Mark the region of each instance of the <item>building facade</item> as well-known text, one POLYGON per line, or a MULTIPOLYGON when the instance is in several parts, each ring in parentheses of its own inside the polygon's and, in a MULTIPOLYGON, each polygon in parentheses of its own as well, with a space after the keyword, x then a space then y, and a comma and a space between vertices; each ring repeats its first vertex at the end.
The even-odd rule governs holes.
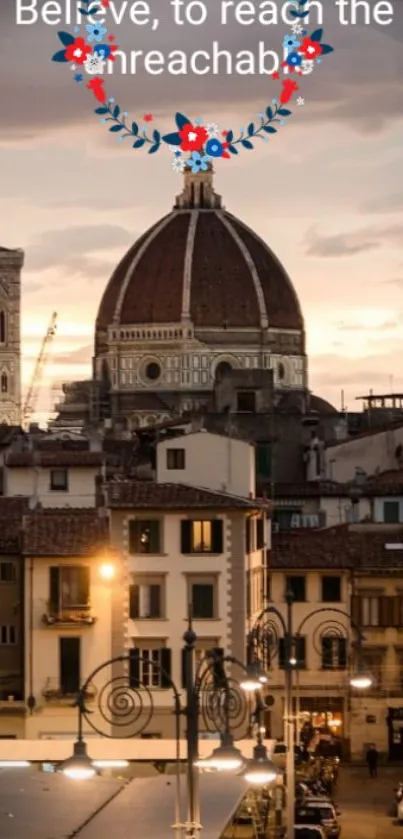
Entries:
POLYGON ((24 254, 22 250, 11 250, 4 248, 0 248, 0 423, 5 423, 9 425, 19 425, 21 416, 21 337, 20 333, 21 283, 21 271, 24 261, 24 254))

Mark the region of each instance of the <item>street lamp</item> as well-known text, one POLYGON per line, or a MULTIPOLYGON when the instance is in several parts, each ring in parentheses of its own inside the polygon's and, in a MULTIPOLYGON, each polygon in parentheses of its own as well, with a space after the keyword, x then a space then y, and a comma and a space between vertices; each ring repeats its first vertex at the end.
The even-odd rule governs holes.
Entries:
POLYGON ((245 713, 241 720, 237 717, 237 726, 245 721, 249 706, 238 682, 226 674, 226 664, 238 665, 245 675, 245 681, 254 684, 254 690, 263 685, 258 676, 264 677, 260 669, 249 668, 237 659, 214 650, 208 651, 193 672, 197 637, 190 616, 184 638, 185 703, 183 704, 178 690, 169 673, 158 662, 153 662, 136 653, 139 671, 135 678, 126 673, 131 661, 130 655, 123 655, 104 662, 90 674, 78 693, 76 704, 78 711, 78 736, 72 756, 60 766, 59 771, 73 779, 86 779, 95 775, 95 766, 87 754, 83 733, 84 719, 93 731, 104 737, 135 737, 145 730, 153 717, 153 697, 150 688, 150 678, 157 673, 165 686, 173 692, 177 753, 176 778, 175 828, 179 837, 185 826, 187 839, 198 839, 201 830, 198 785, 198 768, 235 772, 245 767, 253 769, 257 760, 261 770, 267 770, 266 757, 260 750, 255 755, 253 764, 247 764, 241 752, 235 745, 230 729, 236 713, 245 713), (182 715, 186 721, 187 763, 187 822, 182 824, 180 812, 180 719, 182 715), (220 734, 220 744, 207 760, 199 760, 199 719, 202 714, 206 727, 220 734), (89 683, 94 683, 100 672, 111 668, 113 673, 97 693, 97 702, 100 719, 86 707, 86 695, 89 683), (142 672, 146 667, 148 674, 147 685, 140 679, 140 664, 142 672), (113 675, 114 667, 120 668, 120 675, 113 675), (103 720, 108 723, 107 730, 101 728, 103 720))
POLYGON ((295 771, 294 738, 293 687, 293 671, 297 668, 296 646, 306 622, 312 617, 320 613, 336 613, 348 618, 351 627, 355 632, 357 636, 356 648, 357 666, 356 672, 350 677, 350 685, 357 689, 365 689, 371 686, 372 678, 363 665, 362 656, 362 643, 364 639, 361 629, 356 625, 351 616, 343 610, 333 607, 319 608, 312 611, 302 620, 296 632, 293 631, 293 605, 294 599, 291 591, 287 591, 285 596, 286 608, 286 614, 285 618, 277 607, 273 605, 267 606, 258 617, 248 636, 248 660, 254 662, 259 661, 263 651, 263 659, 271 644, 273 636, 278 640, 272 624, 267 630, 264 625, 266 617, 274 615, 280 623, 283 635, 282 639, 284 648, 285 692, 284 712, 285 730, 285 743, 287 748, 286 769, 287 806, 286 813, 287 839, 295 839, 295 771))
POLYGON ((266 746, 262 743, 258 743, 254 748, 253 757, 249 762, 243 776, 248 783, 252 785, 262 786, 271 784, 276 780, 278 773, 275 764, 269 759, 266 746))

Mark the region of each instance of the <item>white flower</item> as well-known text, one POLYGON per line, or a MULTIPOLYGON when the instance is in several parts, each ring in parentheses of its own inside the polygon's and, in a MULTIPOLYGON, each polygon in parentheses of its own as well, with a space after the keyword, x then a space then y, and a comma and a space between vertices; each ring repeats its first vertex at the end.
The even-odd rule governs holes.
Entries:
POLYGON ((300 68, 302 75, 306 75, 312 73, 314 69, 314 61, 304 59, 301 64, 300 68))
POLYGON ((87 73, 96 75, 104 73, 105 60, 102 56, 96 53, 93 53, 88 56, 84 64, 84 67, 87 73))
POLYGON ((303 28, 301 24, 297 22, 291 26, 291 30, 294 35, 298 35, 302 33, 303 32, 303 28))
POLYGON ((302 97, 298 97, 296 101, 297 106, 303 106, 305 103, 305 99, 302 97))
POLYGON ((183 158, 179 157, 174 157, 172 161, 172 167, 175 172, 179 173, 183 172, 183 171, 185 167, 185 161, 183 158))
POLYGON ((211 137, 216 137, 219 135, 220 131, 219 126, 215 123, 210 123, 206 125, 206 130, 210 138, 211 137))

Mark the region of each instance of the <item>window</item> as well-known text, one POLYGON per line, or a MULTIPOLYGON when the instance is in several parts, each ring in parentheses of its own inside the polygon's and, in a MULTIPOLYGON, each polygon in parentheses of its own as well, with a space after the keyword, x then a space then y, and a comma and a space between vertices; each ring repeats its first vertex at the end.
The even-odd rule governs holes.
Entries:
POLYGON ((256 520, 256 549, 259 550, 263 549, 266 543, 265 536, 265 518, 260 518, 256 520))
POLYGON ((294 507, 289 509, 274 509, 273 521, 277 526, 278 531, 284 531, 292 529, 292 523, 293 519, 296 514, 301 514, 301 508, 294 507))
POLYGON ((268 480, 272 478, 272 449, 270 444, 262 443, 257 443, 255 450, 255 460, 257 477, 268 480))
POLYGON ((399 515, 400 505, 398 501, 385 501, 383 504, 383 519, 384 523, 399 523, 399 515))
POLYGON ((286 576, 286 592, 290 591, 292 593, 294 602, 306 602, 306 580, 305 576, 286 576))
POLYGON ((12 562, 4 562, 0 562, 0 582, 16 582, 16 564, 12 562))
POLYGON ((326 636, 321 638, 321 647, 322 669, 344 669, 347 665, 347 638, 326 636))
POLYGON ((219 519, 211 520, 183 520, 181 523, 181 551, 184 554, 197 553, 212 553, 219 554, 223 552, 223 521, 219 519))
MULTIPOLYGON (((224 653, 224 649, 217 646, 217 640, 215 639, 209 643, 204 639, 194 651, 193 660, 193 670, 194 678, 201 678, 204 686, 213 686, 217 688, 225 684, 225 664, 222 660, 224 653), (213 655, 209 656, 210 651, 213 655)), ((187 650, 183 647, 181 664, 182 676, 182 688, 186 689, 186 672, 187 650)))
POLYGON ((5 343, 6 341, 6 325, 5 312, 1 310, 0 315, 0 343, 5 343))
POLYGON ((256 395, 255 391, 239 391, 237 394, 237 411, 242 412, 255 413, 256 409, 256 395))
POLYGON ((129 614, 131 619, 157 619, 162 618, 162 583, 136 583, 130 586, 130 605, 129 614))
POLYGON ((57 615, 66 611, 85 610, 89 608, 90 590, 90 570, 88 566, 59 566, 50 568, 50 607, 51 613, 57 615))
POLYGON ((171 661, 172 657, 170 649, 159 646, 155 643, 151 643, 147 646, 134 649, 129 651, 130 661, 129 669, 130 675, 130 685, 133 689, 145 687, 146 688, 171 688, 171 661))
POLYGON ((362 626, 379 626, 380 620, 379 610, 380 600, 378 596, 374 596, 361 597, 361 620, 362 626))
MULTIPOLYGON (((296 663, 293 667, 293 669, 305 668, 306 664, 306 641, 305 637, 299 636, 295 638, 290 651, 290 659, 295 659, 296 663)), ((282 636, 279 640, 279 647, 278 662, 281 669, 285 668, 286 664, 287 653, 285 640, 282 636)))
POLYGON ((216 616, 216 607, 215 603, 216 599, 216 587, 214 582, 194 582, 190 581, 190 600, 192 607, 192 617, 195 619, 214 619, 216 616))
POLYGON ((341 578, 338 576, 322 576, 322 602, 341 602, 341 578))
POLYGON ((371 675, 374 681, 374 687, 382 687, 384 651, 378 649, 364 648, 362 654, 363 663, 366 669, 371 675))
POLYGON ((252 526, 252 519, 248 518, 245 525, 245 550, 248 555, 254 550, 254 543, 253 538, 254 536, 252 526))
POLYGON ((68 469, 52 469, 50 473, 50 489, 53 491, 68 491, 68 469))
POLYGON ((8 391, 8 378, 6 373, 3 373, 1 376, 1 393, 7 393, 8 391))
POLYGON ((129 552, 132 554, 157 554, 161 552, 161 523, 159 519, 149 520, 140 520, 136 519, 129 522, 129 552))
POLYGON ((167 450, 167 470, 181 470, 185 469, 185 449, 181 448, 171 448, 167 450))
POLYGON ((60 690, 63 695, 74 695, 80 690, 81 648, 81 639, 74 637, 61 637, 59 640, 59 674, 60 690))
POLYGON ((12 625, 2 625, 0 628, 0 645, 13 645, 17 643, 16 634, 16 627, 12 625))

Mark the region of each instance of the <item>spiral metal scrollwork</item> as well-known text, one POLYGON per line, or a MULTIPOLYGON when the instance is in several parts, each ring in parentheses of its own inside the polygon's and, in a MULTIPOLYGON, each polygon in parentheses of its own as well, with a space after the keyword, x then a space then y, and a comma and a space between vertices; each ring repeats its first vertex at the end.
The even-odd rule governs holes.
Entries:
POLYGON ((202 686, 199 693, 199 711, 206 730, 211 733, 224 733, 229 725, 235 741, 240 740, 246 735, 250 720, 250 710, 248 698, 242 690, 236 680, 228 677, 226 686, 202 686))
POLYGON ((319 656, 322 654, 323 644, 323 639, 347 639, 348 635, 348 629, 335 619, 328 619, 323 621, 316 627, 312 637, 312 643, 315 650, 319 656))
POLYGON ((277 617, 269 613, 265 613, 261 617, 259 621, 252 631, 252 642, 254 647, 257 652, 256 659, 260 660, 264 668, 269 668, 278 655, 279 649, 279 640, 282 634, 277 617))

